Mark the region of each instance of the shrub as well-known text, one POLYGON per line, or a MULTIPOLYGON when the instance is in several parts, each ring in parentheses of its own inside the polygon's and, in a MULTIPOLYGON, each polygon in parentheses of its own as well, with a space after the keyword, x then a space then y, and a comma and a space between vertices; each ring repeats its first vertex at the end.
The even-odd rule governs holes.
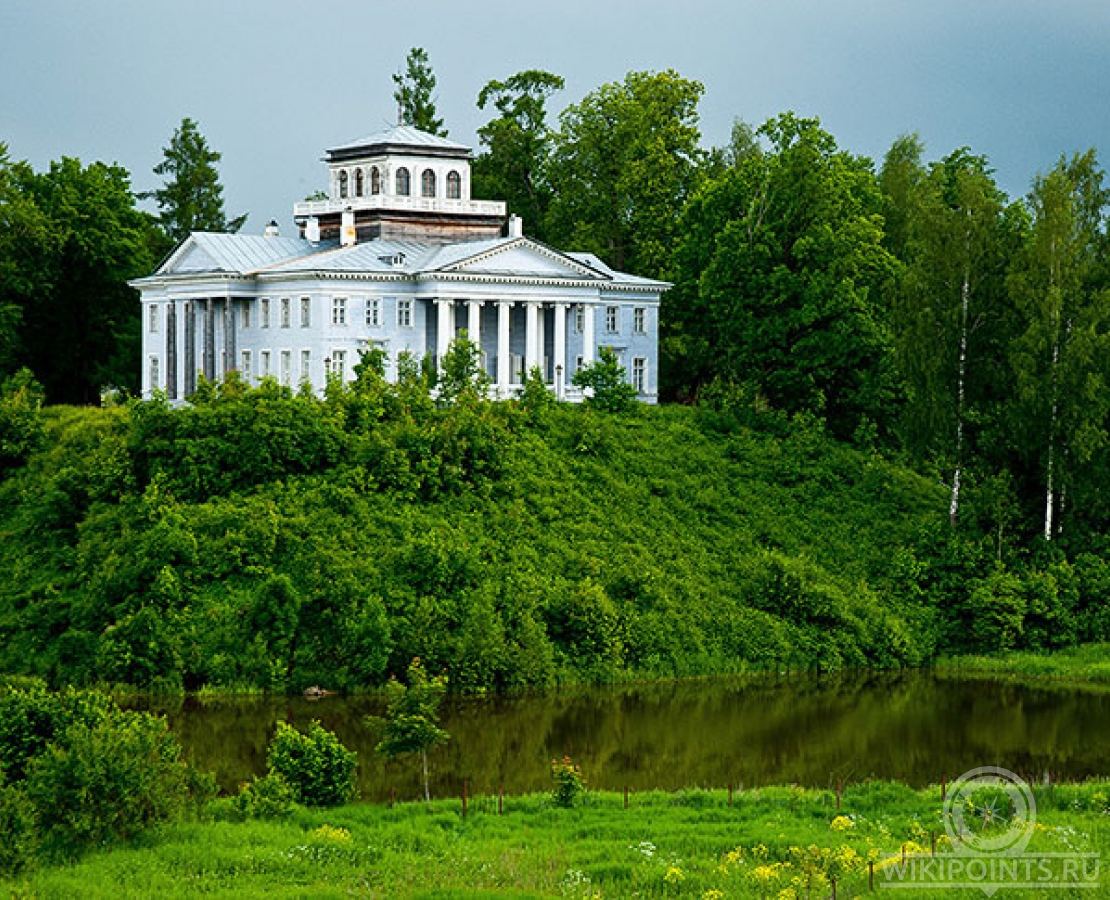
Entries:
POLYGON ((164 719, 144 713, 117 711, 97 724, 78 723, 70 726, 60 740, 51 744, 29 766, 26 791, 36 810, 41 837, 49 855, 69 856, 83 848, 133 836, 150 825, 177 817, 184 809, 198 784, 191 779, 176 738, 170 733, 164 719))
POLYGON ((271 819, 284 818, 292 812, 296 800, 294 788, 280 775, 272 773, 260 778, 256 778, 243 786, 240 792, 233 800, 237 818, 241 820, 256 819, 271 819))
POLYGON ((578 765, 573 762, 570 757, 565 757, 561 760, 552 760, 551 769, 553 784, 552 799, 555 805, 564 808, 572 808, 587 788, 585 779, 578 765))
POLYGON ((287 723, 279 722, 276 734, 269 744, 267 760, 270 774, 280 776, 292 789, 297 800, 307 805, 324 806, 338 805, 353 799, 356 793, 355 774, 357 754, 343 746, 336 735, 321 726, 315 719, 311 724, 308 734, 303 734, 287 723))
POLYGON ((0 773, 0 834, 3 838, 0 842, 0 876, 10 876, 29 868, 34 859, 38 841, 33 807, 22 790, 17 787, 5 784, 0 773))
POLYGON ((600 351, 598 361, 585 366, 573 375, 572 382, 575 386, 592 390, 592 394, 586 399, 586 405, 610 412, 619 413, 628 412, 636 408, 637 393, 635 388, 627 381, 625 369, 621 366, 616 353, 604 346, 600 351))

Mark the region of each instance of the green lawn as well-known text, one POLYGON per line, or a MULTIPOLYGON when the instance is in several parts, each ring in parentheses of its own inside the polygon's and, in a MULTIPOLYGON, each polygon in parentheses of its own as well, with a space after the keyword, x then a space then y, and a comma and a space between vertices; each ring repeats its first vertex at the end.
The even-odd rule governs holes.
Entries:
MULTIPOLYGON (((917 791, 895 783, 875 782, 845 788, 839 813, 834 792, 781 787, 737 793, 730 804, 726 790, 632 794, 626 810, 622 794, 590 793, 576 809, 556 809, 547 795, 507 798, 501 815, 496 797, 471 798, 465 819, 458 799, 388 807, 356 804, 329 810, 300 810, 283 822, 203 822, 171 826, 130 846, 91 854, 75 865, 43 869, 22 879, 0 883, 0 893, 42 898, 201 897, 249 898, 376 897, 400 898, 525 897, 617 898, 630 897, 779 897, 829 897, 828 875, 837 875, 838 898, 868 894, 868 860, 875 861, 876 889, 892 870, 886 854, 931 853, 934 835, 943 835, 940 787, 917 791)), ((1029 852, 1110 852, 1110 782, 1036 788, 1037 824, 1029 852)), ((983 897, 982 890, 914 890, 912 897, 983 897)), ((1099 896, 1101 891, 1055 891, 1052 896, 1099 896)), ((1007 890, 1001 896, 1041 896, 1036 892, 1007 890)), ((937 852, 951 852, 943 836, 937 852)))

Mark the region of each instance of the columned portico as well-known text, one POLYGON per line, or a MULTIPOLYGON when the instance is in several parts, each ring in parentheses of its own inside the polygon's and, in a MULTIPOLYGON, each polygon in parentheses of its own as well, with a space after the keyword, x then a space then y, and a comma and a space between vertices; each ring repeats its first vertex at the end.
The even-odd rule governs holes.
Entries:
POLYGON ((532 369, 540 365, 539 358, 539 334, 538 317, 539 307, 538 303, 526 302, 525 307, 526 318, 525 341, 525 374, 530 376, 532 369))
POLYGON ((561 399, 563 384, 562 380, 565 376, 566 370, 566 316, 568 304, 564 302, 555 302, 553 306, 554 310, 554 324, 553 345, 554 353, 552 378, 553 377, 557 395, 561 399))
POLYGON ((436 299, 435 303, 437 307, 437 345, 436 350, 438 365, 442 366, 444 357, 454 337, 454 302, 449 299, 436 299))
POLYGON ((511 378, 510 337, 510 315, 512 305, 511 301, 497 300, 498 316, 497 347, 496 359, 497 359, 496 385, 501 396, 505 396, 509 393, 511 378))
POLYGON ((595 344, 594 329, 595 307, 589 303, 583 303, 584 314, 583 319, 583 365, 591 365, 594 361, 595 344))

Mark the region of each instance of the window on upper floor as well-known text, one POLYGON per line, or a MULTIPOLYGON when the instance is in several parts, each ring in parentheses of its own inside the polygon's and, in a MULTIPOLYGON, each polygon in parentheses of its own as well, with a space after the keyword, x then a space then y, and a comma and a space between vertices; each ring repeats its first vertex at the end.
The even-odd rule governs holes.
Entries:
POLYGON ((355 175, 355 197, 362 197, 364 193, 364 174, 362 169, 357 169, 355 175))
POLYGON ((634 308, 633 313, 633 331, 638 334, 642 334, 646 333, 646 308, 634 308))
POLYGON ((370 171, 370 191, 372 195, 377 195, 381 193, 381 175, 377 166, 373 166, 370 171))
POLYGON ((412 300, 408 299, 398 300, 397 307, 397 321, 398 327, 409 328, 413 326, 413 313, 412 300))
POLYGON ((280 328, 291 328, 291 300, 288 298, 281 298, 280 303, 280 328))
POLYGON ((249 301, 243 301, 240 307, 240 327, 245 330, 251 328, 251 306, 249 301))
POLYGON ((446 180, 446 197, 449 199, 461 199, 461 177, 457 171, 452 171, 448 173, 446 180))
POLYGON ((339 194, 340 198, 348 198, 348 173, 344 170, 339 173, 339 194))
POLYGON ((365 324, 369 327, 379 327, 381 323, 380 310, 380 300, 377 298, 371 298, 366 301, 365 320, 365 324))
POLYGON ((346 308, 347 302, 346 298, 340 297, 334 297, 332 303, 332 324, 338 326, 345 326, 347 323, 347 310, 346 308))
POLYGON ((585 326, 586 307, 582 304, 578 304, 575 309, 574 327, 576 332, 580 334, 584 333, 585 326))
POLYGON ((307 297, 300 298, 300 327, 307 328, 311 327, 311 298, 307 297))
POLYGON ((270 301, 267 297, 260 300, 260 328, 270 328, 270 301))
POLYGON ((436 197, 436 174, 431 168, 423 170, 421 182, 422 197, 436 197))
POLYGON ((159 326, 159 308, 157 304, 150 304, 149 309, 149 330, 152 334, 158 332, 159 326))
POLYGON ((606 331, 610 333, 615 333, 619 331, 620 323, 620 309, 616 306, 608 306, 606 309, 606 331))
POLYGON ((402 167, 398 169, 395 179, 396 185, 396 194, 400 196, 409 196, 410 192, 410 174, 407 168, 402 167))

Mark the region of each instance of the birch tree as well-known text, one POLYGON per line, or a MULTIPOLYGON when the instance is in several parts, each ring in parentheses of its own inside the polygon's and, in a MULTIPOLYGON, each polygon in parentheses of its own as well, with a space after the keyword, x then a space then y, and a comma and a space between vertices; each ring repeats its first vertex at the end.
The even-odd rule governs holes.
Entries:
POLYGON ((1052 171, 1035 179, 1028 201, 1033 228, 1011 275, 1010 288, 1022 320, 1022 330, 1013 343, 1010 354, 1017 388, 1015 429, 1020 435, 1017 449, 1043 481, 1043 537, 1050 542, 1060 535, 1068 487, 1076 472, 1107 446, 1107 417, 1110 412, 1110 334, 1110 297, 1106 285, 1106 238, 1104 223, 1110 194, 1104 186, 1104 176, 1093 149, 1059 161, 1052 171))
POLYGON ((907 266, 897 309, 899 363, 907 382, 906 432, 909 445, 919 457, 930 458, 950 474, 949 519, 954 526, 958 520, 969 452, 969 424, 975 408, 991 395, 993 341, 1001 318, 1000 301, 1004 294, 1006 253, 1003 237, 1005 197, 994 182, 985 159, 962 147, 933 165, 901 201, 907 213, 904 242, 907 266))

